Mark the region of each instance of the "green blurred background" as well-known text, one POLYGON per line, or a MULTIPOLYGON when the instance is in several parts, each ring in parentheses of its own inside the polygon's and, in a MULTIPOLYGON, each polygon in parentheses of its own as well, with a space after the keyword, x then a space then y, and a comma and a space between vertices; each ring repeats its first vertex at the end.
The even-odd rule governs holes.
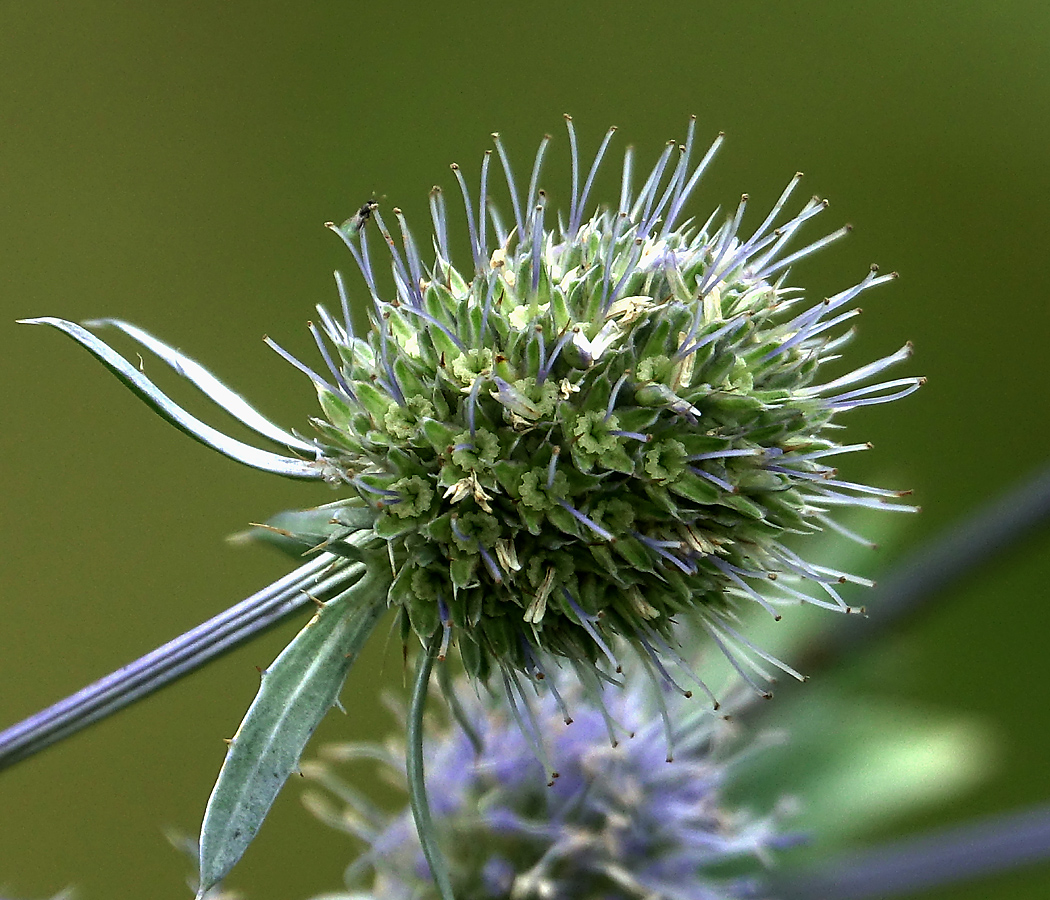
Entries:
MULTIPOLYGON (((304 323, 316 302, 334 303, 333 268, 352 273, 353 262, 321 222, 346 217, 371 196, 404 208, 418 235, 426 233, 426 192, 435 181, 454 189, 448 162, 474 172, 496 129, 524 165, 544 131, 556 135, 545 184, 556 206, 565 206, 566 145, 561 114, 571 111, 588 152, 610 123, 649 160, 697 114, 701 144, 726 131, 728 142, 692 207, 697 214, 750 192, 756 223, 794 171, 806 171, 806 190, 833 200, 823 225, 855 224, 851 238, 794 273, 818 297, 857 281, 873 260, 902 279, 865 297, 856 360, 890 352, 910 337, 918 350, 910 371, 930 377, 926 389, 903 403, 849 415, 850 439, 874 439, 877 451, 847 466, 848 475, 913 488, 926 511, 870 563, 869 572, 1044 463, 1050 454, 1048 199, 1050 192, 1050 6, 1042 2, 705 2, 571 4, 207 3, 0 3, 0 340, 2 344, 0 725, 11 723, 172 637, 283 573, 285 562, 263 550, 230 548, 223 537, 278 509, 329 500, 326 488, 279 481, 220 458, 158 421, 85 353, 55 333, 13 324, 23 315, 122 316, 204 361, 280 423, 301 426, 314 409, 310 385, 260 343, 265 332, 304 357, 312 352, 304 323)), ((16 896, 44 896, 73 883, 83 898, 182 898, 187 862, 165 843, 162 828, 196 829, 224 747, 256 688, 258 674, 296 629, 292 623, 130 711, 0 776, 0 884, 16 896)), ((867 691, 987 722, 1001 740, 997 769, 981 789, 949 805, 896 823, 899 833, 1044 800, 1050 795, 1044 606, 1050 569, 1045 536, 970 584, 905 635, 886 641, 862 669, 867 691)), ((285 900, 336 887, 350 852, 342 839, 309 820, 290 789, 230 882, 254 900, 285 900)), ((349 685, 351 718, 329 717, 320 737, 381 736, 391 723, 376 694, 401 680, 399 653, 379 636, 349 685)), ((928 896, 1043 898, 1050 883, 1046 868, 928 896)))

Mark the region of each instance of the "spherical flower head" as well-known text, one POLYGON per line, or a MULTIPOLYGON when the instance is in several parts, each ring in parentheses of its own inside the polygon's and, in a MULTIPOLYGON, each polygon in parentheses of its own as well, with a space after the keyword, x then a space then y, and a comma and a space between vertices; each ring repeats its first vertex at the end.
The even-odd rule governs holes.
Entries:
MULTIPOLYGON (((516 717, 521 700, 500 690, 480 697, 460 682, 454 702, 462 724, 432 729, 425 748, 435 826, 445 851, 455 896, 475 900, 631 900, 686 897, 719 900, 749 896, 754 877, 775 849, 794 840, 781 826, 778 816, 728 808, 722 791, 748 756, 737 752, 733 726, 719 715, 678 699, 654 696, 667 687, 644 679, 631 679, 624 690, 606 690, 599 705, 583 694, 578 683, 563 685, 576 719, 568 726, 553 691, 534 701, 535 724, 551 738, 552 756, 561 776, 550 788, 516 717), (677 721, 675 760, 668 765, 667 747, 659 722, 662 709, 677 721), (627 730, 628 737, 611 745, 608 735, 610 718, 627 730), (716 868, 734 862, 735 877, 718 876, 716 868)), ((369 849, 347 872, 348 887, 357 888, 370 869, 375 874, 370 893, 381 900, 434 897, 437 893, 409 814, 382 815, 344 786, 331 761, 376 754, 376 749, 350 744, 324 748, 325 762, 304 764, 304 773, 350 803, 339 809, 317 793, 307 795, 307 805, 321 817, 364 837, 369 849)), ((400 740, 378 755, 387 757, 393 773, 401 773, 400 740)))
POLYGON ((631 150, 625 155, 620 202, 586 216, 591 184, 613 134, 608 132, 581 188, 576 136, 568 118, 573 176, 567 215, 551 216, 538 181, 549 138, 543 139, 525 195, 521 195, 499 136, 495 146, 511 196, 512 218, 505 222, 489 198, 491 153, 484 157, 477 206, 458 167, 453 166, 465 202, 471 257, 462 269, 452 264, 444 194, 431 193, 434 253, 425 260, 399 209, 394 211, 401 237, 393 238, 375 204, 335 229, 355 257, 373 304, 371 329, 355 337, 342 279, 343 322, 322 312, 322 329, 311 326, 332 378, 312 373, 325 414, 319 464, 330 481, 349 485, 375 516, 374 532, 386 541, 394 576, 389 598, 424 641, 443 627, 446 644, 454 636, 469 673, 485 680, 494 669, 535 674, 553 656, 590 668, 604 657, 613 670, 621 664, 608 649, 614 636, 651 659, 666 645, 673 616, 693 615, 722 649, 752 652, 728 619, 740 599, 756 601, 776 616, 776 603, 808 601, 846 612, 834 585, 851 576, 806 563, 782 543, 784 536, 837 527, 828 514, 841 505, 909 508, 892 503, 899 493, 838 480, 824 460, 868 445, 838 445, 828 429, 839 412, 908 395, 921 381, 912 377, 872 384, 884 369, 909 356, 909 348, 828 381, 820 370, 846 344, 856 296, 892 278, 871 272, 857 285, 809 306, 785 280, 790 265, 845 233, 845 228, 789 254, 790 241, 826 204, 813 198, 788 221, 777 223, 797 176, 753 234, 740 232, 747 197, 722 225, 683 220, 687 201, 722 138, 692 167, 693 121, 683 146, 669 144, 636 194, 631 150), (383 293, 369 251, 370 217, 389 249, 394 293, 383 293))

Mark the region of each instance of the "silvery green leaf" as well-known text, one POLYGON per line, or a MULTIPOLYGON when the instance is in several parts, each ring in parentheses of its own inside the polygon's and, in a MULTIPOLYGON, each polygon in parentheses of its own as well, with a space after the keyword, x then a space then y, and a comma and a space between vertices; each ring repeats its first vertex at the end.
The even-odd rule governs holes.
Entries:
POLYGON ((247 427, 259 434, 277 443, 313 454, 317 448, 266 419, 243 398, 224 384, 200 364, 136 326, 118 319, 105 318, 84 323, 91 327, 110 326, 117 328, 148 349, 197 387, 214 402, 247 427))
POLYGON ((323 716, 335 703, 350 668, 386 607, 386 580, 382 567, 372 567, 367 576, 323 606, 263 674, 259 691, 235 734, 207 805, 200 838, 200 896, 226 876, 254 838, 284 782, 298 768, 301 752, 323 716))
POLYGON ((55 317, 41 317, 19 320, 22 324, 43 324, 52 326, 68 335, 88 350, 151 408, 180 430, 209 447, 236 461, 260 470, 293 478, 315 480, 323 478, 320 469, 303 460, 282 456, 256 448, 232 438, 207 425, 180 407, 158 388, 140 371, 106 344, 77 324, 55 317))

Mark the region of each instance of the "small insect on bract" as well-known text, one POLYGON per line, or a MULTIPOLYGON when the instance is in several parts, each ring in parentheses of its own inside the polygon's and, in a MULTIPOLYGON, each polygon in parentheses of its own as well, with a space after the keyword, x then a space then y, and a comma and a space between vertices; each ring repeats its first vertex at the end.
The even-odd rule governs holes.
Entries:
POLYGON ((378 203, 374 200, 369 200, 351 217, 340 225, 340 230, 350 237, 355 236, 364 226, 370 217, 373 211, 378 208, 378 203))

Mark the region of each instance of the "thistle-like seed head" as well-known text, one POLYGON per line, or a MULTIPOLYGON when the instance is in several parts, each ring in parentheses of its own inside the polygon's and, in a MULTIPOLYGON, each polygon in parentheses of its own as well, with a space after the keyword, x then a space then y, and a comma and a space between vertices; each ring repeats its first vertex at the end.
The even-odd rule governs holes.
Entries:
POLYGON ((332 229, 342 237, 363 274, 373 307, 370 331, 355 337, 342 279, 343 321, 322 312, 322 328, 311 327, 332 377, 311 372, 326 419, 316 421, 324 477, 354 490, 354 503, 372 509, 395 573, 389 597, 424 640, 441 627, 456 640, 468 671, 484 680, 494 668, 536 674, 551 655, 589 666, 604 656, 617 669, 610 638, 620 637, 653 661, 666 645, 673 616, 693 614, 721 648, 749 646, 726 620, 735 603, 750 598, 772 612, 777 601, 807 601, 846 611, 834 585, 851 577, 806 563, 781 542, 785 535, 836 527, 827 514, 838 506, 889 506, 900 493, 840 481, 824 459, 868 446, 836 444, 828 428, 839 412, 907 395, 921 383, 916 377, 873 383, 885 368, 909 356, 910 348, 827 381, 821 371, 847 341, 856 296, 895 277, 870 271, 856 286, 809 305, 785 280, 790 265, 845 233, 845 228, 791 253, 787 248, 802 226, 827 205, 813 198, 795 216, 777 224, 797 175, 753 234, 740 232, 747 197, 720 226, 683 221, 687 200, 721 140, 692 168, 693 121, 684 146, 668 145, 636 194, 628 149, 619 203, 587 215, 591 182, 613 134, 608 132, 581 189, 575 131, 568 119, 573 176, 567 216, 551 216, 539 180, 548 138, 540 146, 527 192, 520 194, 498 135, 495 146, 513 201, 509 225, 495 209, 488 194, 491 154, 484 157, 476 207, 459 167, 453 166, 464 199, 472 258, 461 269, 452 264, 444 194, 432 191, 433 252, 425 259, 398 209, 396 239, 375 206, 332 229), (384 297, 374 271, 367 232, 375 226, 389 250, 395 293, 384 297))

